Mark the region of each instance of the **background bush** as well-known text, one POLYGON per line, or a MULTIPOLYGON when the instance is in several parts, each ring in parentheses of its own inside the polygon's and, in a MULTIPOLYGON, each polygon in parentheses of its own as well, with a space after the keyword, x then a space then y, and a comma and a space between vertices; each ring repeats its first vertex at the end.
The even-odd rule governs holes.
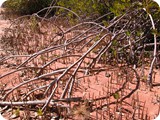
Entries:
MULTIPOLYGON (((57 5, 65 7, 70 9, 75 12, 83 18, 89 17, 93 16, 92 17, 99 15, 102 15, 106 13, 108 13, 108 9, 103 2, 99 2, 99 0, 66 0, 68 1, 64 0, 59 0, 57 3, 57 5)), ((62 10, 57 11, 60 13, 65 11, 61 9, 62 10)), ((69 12, 67 15, 71 16, 71 15, 69 12)))
MULTIPOLYGON (((119 16, 128 12, 140 9, 143 7, 146 8, 147 11, 151 13, 154 19, 157 30, 158 31, 153 31, 158 33, 156 34, 159 35, 160 31, 160 22, 159 20, 160 16, 160 12, 159 7, 156 3, 151 0, 103 0, 57 0, 52 3, 53 0, 7 0, 5 3, 5 7, 6 7, 8 11, 13 11, 11 12, 17 13, 21 15, 28 14, 32 14, 46 7, 50 6, 51 3, 55 5, 62 6, 71 10, 78 14, 82 19, 91 20, 92 18, 92 20, 107 13, 112 13, 109 15, 106 16, 108 17, 103 17, 102 22, 105 26, 110 23, 107 22, 109 21, 113 18, 117 16, 119 16)), ((146 36, 144 41, 147 42, 153 42, 152 27, 150 23, 144 26, 143 23, 147 22, 146 21, 145 16, 142 16, 141 18, 143 22, 142 23, 138 28, 137 32, 143 32, 146 36)), ((53 14, 56 12, 56 14, 62 14, 70 18, 74 19, 74 15, 72 13, 67 11, 63 9, 54 9, 53 14)), ((42 12, 41 11, 41 15, 45 14, 47 10, 42 12)), ((69 19, 70 21, 73 19, 69 19)))
POLYGON ((3 6, 7 8, 8 11, 11 11, 18 14, 22 15, 27 14, 32 14, 39 11, 40 10, 44 8, 49 6, 51 4, 52 0, 7 0, 3 6))

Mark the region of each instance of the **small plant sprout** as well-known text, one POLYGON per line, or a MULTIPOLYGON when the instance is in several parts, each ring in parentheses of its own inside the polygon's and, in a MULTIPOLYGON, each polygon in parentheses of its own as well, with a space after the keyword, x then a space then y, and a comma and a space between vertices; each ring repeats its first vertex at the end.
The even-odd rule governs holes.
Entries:
POLYGON ((15 111, 14 109, 12 116, 9 118, 14 119, 20 116, 20 109, 18 107, 15 111))
POLYGON ((117 101, 120 97, 120 96, 118 92, 117 92, 113 94, 113 96, 117 101))
POLYGON ((42 116, 43 115, 43 111, 40 109, 38 109, 37 112, 37 116, 42 116))

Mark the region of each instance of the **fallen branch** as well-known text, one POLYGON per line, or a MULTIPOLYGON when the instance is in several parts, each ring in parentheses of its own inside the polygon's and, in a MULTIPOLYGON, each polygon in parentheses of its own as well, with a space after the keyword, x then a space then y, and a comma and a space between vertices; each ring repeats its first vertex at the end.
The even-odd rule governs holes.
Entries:
MULTIPOLYGON (((36 100, 38 101, 34 100, 36 101, 28 101, 16 102, 12 102, 0 101, 0 105, 3 106, 14 106, 29 105, 35 105, 42 104, 46 104, 46 100, 36 100)), ((54 105, 58 105, 57 102, 78 102, 83 101, 81 97, 76 97, 74 98, 67 98, 63 99, 51 100, 48 104, 54 105)))

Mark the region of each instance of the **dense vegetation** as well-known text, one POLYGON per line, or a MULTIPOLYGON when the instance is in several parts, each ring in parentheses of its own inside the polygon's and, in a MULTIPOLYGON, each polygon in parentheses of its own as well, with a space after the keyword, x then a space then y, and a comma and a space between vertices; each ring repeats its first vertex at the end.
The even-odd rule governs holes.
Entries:
MULTIPOLYGON (((159 25, 159 20, 160 14, 159 7, 156 2, 154 2, 151 0, 66 0, 39 0, 8 0, 4 3, 3 7, 4 5, 8 10, 21 15, 32 14, 37 12, 46 7, 53 6, 59 6, 67 8, 71 10, 77 14, 84 20, 91 20, 104 15, 109 14, 101 19, 102 22, 107 25, 108 24, 107 20, 109 20, 117 16, 119 16, 133 10, 137 10, 139 9, 146 8, 147 13, 151 13, 155 22, 157 33, 159 33, 160 29, 159 25)), ((64 16, 71 17, 69 18, 74 19, 75 17, 71 12, 64 10, 66 9, 60 8, 54 7, 54 8, 48 11, 47 10, 47 9, 42 12, 38 13, 43 15, 48 12, 53 15, 56 14, 61 14, 64 16)), ((140 26, 141 32, 143 31, 146 34, 151 27, 152 26, 148 24, 144 26, 140 26)), ((142 19, 146 16, 142 16, 141 19, 142 19)), ((146 20, 144 19, 145 20, 141 22, 145 22, 146 20)), ((136 31, 140 32, 139 30, 136 31)))
POLYGON ((6 8, 11 12, 13 12, 21 15, 28 14, 33 14, 33 13, 38 11, 44 8, 49 6, 51 4, 52 0, 6 0, 8 1, 4 2, 2 6, 6 8))

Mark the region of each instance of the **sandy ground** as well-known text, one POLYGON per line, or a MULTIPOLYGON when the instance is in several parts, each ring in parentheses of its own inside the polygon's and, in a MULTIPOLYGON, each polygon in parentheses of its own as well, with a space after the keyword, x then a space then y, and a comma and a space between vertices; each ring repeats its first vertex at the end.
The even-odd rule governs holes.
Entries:
MULTIPOLYGON (((3 12, 3 8, 0 8, 0 38, 1 40, 2 35, 4 32, 4 28, 10 27, 8 26, 10 25, 8 20, 3 19, 3 14, 2 16, 1 12, 3 12)), ((1 48, 1 44, 0 46, 0 56, 3 52, 3 50, 1 48)))
MULTIPOLYGON (((155 118, 158 114, 158 112, 160 108, 160 86, 155 87, 150 91, 146 90, 145 85, 141 84, 141 88, 134 94, 135 96, 138 95, 139 97, 138 99, 143 103, 145 103, 145 106, 148 112, 148 115, 151 116, 151 120, 155 118)), ((96 96, 96 92, 99 93, 99 91, 103 91, 102 90, 98 88, 102 88, 102 84, 103 86, 104 84, 106 80, 106 79, 103 74, 98 77, 98 78, 102 80, 97 84, 96 85, 93 81, 93 83, 90 83, 90 86, 93 86, 91 87, 96 89, 94 90, 90 88, 90 90, 88 87, 88 93, 93 94, 91 93, 95 93, 96 96)), ((8 27, 9 25, 9 21, 3 19, 2 15, 0 15, 0 37, 2 36, 4 28, 8 27)), ((160 83, 160 70, 156 70, 156 74, 155 83, 160 83)), ((0 69, 0 75, 7 71, 7 69, 2 67, 1 65, 0 68, 4 68, 2 69, 0 69)), ((0 53, 4 51, 1 48, 0 47, 0 53)), ((14 76, 12 76, 6 79, 13 79, 11 78, 16 76, 14 76)), ((87 84, 86 86, 85 83, 83 84, 84 86, 82 86, 87 88, 87 84)), ((7 80, 3 79, 4 82, 9 80, 7 80)), ((133 99, 131 98, 130 98, 129 101, 133 99)), ((1 8, 0 10, 2 10, 1 8)))

